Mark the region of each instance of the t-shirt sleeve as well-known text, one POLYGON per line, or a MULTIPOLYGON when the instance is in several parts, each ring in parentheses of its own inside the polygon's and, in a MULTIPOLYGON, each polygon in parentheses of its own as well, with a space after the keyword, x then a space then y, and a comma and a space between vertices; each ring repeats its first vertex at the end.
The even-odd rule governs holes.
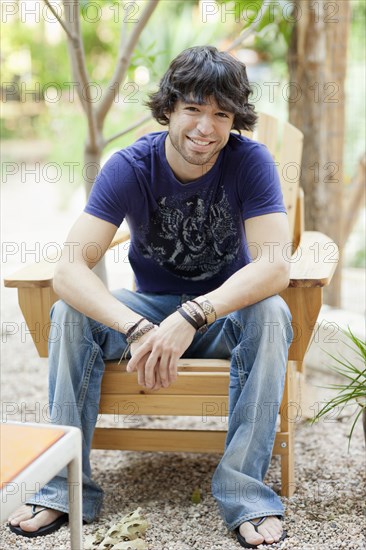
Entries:
POLYGON ((119 227, 125 217, 128 207, 129 194, 128 189, 135 181, 135 177, 133 169, 128 161, 118 152, 113 154, 105 164, 96 178, 84 209, 85 212, 109 222, 119 227))
POLYGON ((249 152, 244 158, 239 171, 238 186, 239 199, 241 203, 242 215, 244 220, 257 216, 272 213, 282 212, 286 213, 279 177, 275 163, 269 151, 263 144, 255 143, 249 152))

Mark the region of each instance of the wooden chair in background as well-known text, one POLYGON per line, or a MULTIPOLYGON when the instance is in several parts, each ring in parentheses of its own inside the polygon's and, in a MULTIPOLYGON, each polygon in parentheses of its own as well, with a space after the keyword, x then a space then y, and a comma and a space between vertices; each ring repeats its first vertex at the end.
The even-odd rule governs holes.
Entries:
MULTIPOLYGON (((337 246, 324 234, 304 231, 303 193, 299 186, 303 136, 300 131, 288 123, 280 124, 276 118, 260 113, 257 127, 253 137, 267 146, 277 163, 293 241, 284 252, 291 262, 291 280, 288 288, 281 294, 289 306, 293 318, 294 338, 290 348, 284 395, 280 409, 280 420, 273 451, 281 457, 281 495, 290 497, 295 490, 294 455, 294 427, 301 414, 300 394, 305 388, 303 360, 311 340, 322 302, 322 288, 329 283, 336 268, 338 255, 337 246)), ((103 414, 150 415, 165 416, 192 416, 201 417, 205 426, 208 416, 222 416, 228 413, 229 361, 204 359, 182 359, 179 363, 179 376, 177 382, 170 387, 156 392, 149 391, 138 385, 136 375, 125 372, 126 363, 107 362, 102 384, 102 392, 99 412, 103 414)), ((92 446, 97 449, 114 449, 144 451, 206 452, 223 452, 226 430, 196 430, 121 428, 96 428, 92 446)), ((5 287, 17 287, 19 304, 40 356, 47 357, 47 335, 50 324, 49 313, 51 306, 58 298, 52 287, 54 264, 45 262, 25 267, 5 280, 5 287)), ((112 247, 128 240, 130 235, 125 231, 119 231, 112 243, 112 247)))

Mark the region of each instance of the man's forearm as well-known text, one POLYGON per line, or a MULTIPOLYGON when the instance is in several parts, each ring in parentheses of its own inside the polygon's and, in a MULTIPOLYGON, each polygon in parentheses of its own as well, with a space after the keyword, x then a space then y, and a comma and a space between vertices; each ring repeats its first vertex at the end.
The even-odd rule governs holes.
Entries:
POLYGON ((76 310, 97 321, 120 332, 127 332, 128 328, 142 317, 114 298, 96 274, 85 265, 79 264, 73 264, 72 269, 67 266, 58 268, 55 275, 53 284, 55 292, 62 299, 76 310))
POLYGON ((234 311, 258 302, 270 296, 277 294, 287 288, 289 280, 289 270, 287 265, 282 262, 271 264, 267 262, 258 261, 249 264, 232 275, 223 285, 211 292, 204 294, 215 308, 217 317, 222 317, 234 311))

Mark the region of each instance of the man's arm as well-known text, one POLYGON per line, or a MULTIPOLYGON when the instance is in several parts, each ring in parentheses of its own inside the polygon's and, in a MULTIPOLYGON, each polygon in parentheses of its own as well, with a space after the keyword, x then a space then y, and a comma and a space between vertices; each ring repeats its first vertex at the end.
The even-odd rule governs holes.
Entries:
MULTIPOLYGON (((253 262, 247 265, 234 274, 217 289, 204 295, 215 308, 217 317, 221 317, 241 308, 245 307, 278 293, 289 285, 289 263, 284 257, 284 248, 290 241, 288 222, 286 214, 280 213, 274 213, 249 219, 245 223, 245 229, 248 243, 252 252, 253 262)), ((128 365, 128 370, 138 370, 140 383, 149 387, 158 389, 160 382, 165 388, 176 379, 177 362, 189 346, 194 336, 195 331, 191 326, 178 312, 174 312, 161 323, 158 329, 144 341, 139 342, 128 365), (159 384, 155 384, 157 371, 159 375, 159 384)))
POLYGON ((129 309, 112 296, 101 280, 92 270, 104 255, 118 228, 113 224, 86 213, 82 213, 71 229, 64 247, 60 261, 56 268, 53 285, 56 293, 66 302, 77 310, 89 317, 121 332, 126 332, 130 326, 139 320, 141 316, 129 309))
POLYGON ((241 308, 248 306, 284 290, 288 285, 290 264, 284 253, 286 245, 291 241, 289 231, 287 215, 283 213, 274 213, 248 219, 245 223, 245 229, 248 246, 254 261, 235 273, 217 289, 204 295, 212 303, 216 311, 217 317, 221 317, 241 308))

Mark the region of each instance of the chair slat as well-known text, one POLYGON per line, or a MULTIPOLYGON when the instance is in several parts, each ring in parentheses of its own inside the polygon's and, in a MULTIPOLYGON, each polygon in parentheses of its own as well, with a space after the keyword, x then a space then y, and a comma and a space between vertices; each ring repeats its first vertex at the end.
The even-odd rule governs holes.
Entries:
POLYGON ((219 416, 226 417, 228 413, 228 397, 220 395, 164 395, 160 392, 155 392, 155 394, 144 395, 128 394, 101 394, 99 413, 104 414, 121 414, 133 416, 138 415, 179 416, 200 416, 204 418, 208 416, 219 416))
MULTIPOLYGON (((226 436, 226 431, 213 430, 196 430, 140 429, 96 428, 93 439, 92 445, 94 449, 128 450, 139 451, 189 452, 208 453, 223 453, 226 436)), ((287 453, 289 438, 286 432, 276 434, 273 453, 277 455, 284 455, 287 453)))
MULTIPOLYGON (((227 396, 228 392, 229 378, 229 373, 216 373, 208 372, 204 373, 188 372, 181 372, 178 376, 177 381, 168 388, 161 388, 158 395, 222 395, 227 396)), ((147 390, 137 383, 137 377, 135 373, 130 373, 122 372, 105 372, 103 377, 101 390, 103 394, 132 394, 153 395, 157 392, 147 390)))
POLYGON ((274 117, 270 115, 264 113, 260 113, 259 115, 257 127, 254 134, 256 140, 266 145, 269 150, 275 159, 277 155, 278 137, 278 120, 274 117))
POLYGON ((290 234, 294 237, 295 220, 296 212, 296 208, 299 190, 301 170, 301 165, 303 142, 303 134, 296 128, 287 122, 283 124, 279 150, 277 160, 279 163, 278 168, 285 205, 287 210, 290 229, 290 234))
POLYGON ((253 139, 253 131, 249 131, 245 130, 246 131, 242 131, 241 134, 250 139, 253 139))
MULTIPOLYGON (((198 372, 202 373, 209 372, 228 372, 230 367, 230 361, 221 359, 197 359, 183 358, 178 361, 178 372, 198 372)), ((111 371, 117 371, 119 372, 125 370, 128 362, 129 361, 125 360, 120 362, 110 361, 106 361, 106 372, 111 371)))

